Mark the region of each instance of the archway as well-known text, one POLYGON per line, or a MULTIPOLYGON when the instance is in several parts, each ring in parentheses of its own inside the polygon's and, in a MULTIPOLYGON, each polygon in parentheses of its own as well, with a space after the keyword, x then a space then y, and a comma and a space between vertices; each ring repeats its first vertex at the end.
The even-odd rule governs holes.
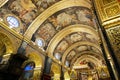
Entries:
POLYGON ((22 76, 21 75, 20 80, 28 80, 32 79, 34 71, 35 65, 36 64, 32 61, 29 62, 25 65, 23 69, 24 69, 22 76))
POLYGON ((32 53, 27 53, 27 55, 29 59, 26 61, 24 63, 22 67, 25 67, 25 65, 31 62, 34 62, 35 65, 34 70, 33 77, 32 78, 36 80, 40 80, 41 78, 41 73, 43 70, 43 66, 44 68, 43 64, 43 60, 41 56, 40 54, 39 56, 39 54, 35 52, 30 52, 32 53))

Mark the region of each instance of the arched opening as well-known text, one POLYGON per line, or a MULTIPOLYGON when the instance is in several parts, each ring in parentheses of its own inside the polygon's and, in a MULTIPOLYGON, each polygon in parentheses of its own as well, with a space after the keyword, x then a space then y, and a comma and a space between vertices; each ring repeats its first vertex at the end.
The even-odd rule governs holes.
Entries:
POLYGON ((25 65, 26 64, 32 61, 32 63, 33 61, 35 65, 34 69, 33 73, 34 71, 32 78, 36 80, 40 80, 41 79, 41 75, 43 70, 44 65, 43 67, 43 58, 42 58, 40 54, 39 56, 39 54, 35 52, 30 52, 32 53, 28 53, 27 55, 29 59, 24 63, 24 67, 25 65))
POLYGON ((24 68, 23 74, 21 80, 28 80, 32 79, 34 71, 35 65, 35 63, 34 62, 30 62, 27 64, 26 65, 24 68))

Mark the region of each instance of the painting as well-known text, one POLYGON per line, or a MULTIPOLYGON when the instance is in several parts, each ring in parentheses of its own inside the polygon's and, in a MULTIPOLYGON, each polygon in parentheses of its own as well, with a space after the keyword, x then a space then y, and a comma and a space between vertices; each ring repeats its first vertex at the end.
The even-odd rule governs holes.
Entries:
POLYGON ((77 51, 79 52, 88 50, 88 47, 84 45, 77 47, 77 51))
POLYGON ((43 25, 38 29, 38 30, 36 35, 40 35, 38 36, 43 39, 46 43, 46 45, 55 34, 56 32, 52 24, 51 23, 47 23, 43 25))
POLYGON ((70 35, 70 40, 72 43, 82 40, 83 37, 82 36, 80 33, 75 33, 70 35))
POLYGON ((76 53, 73 49, 72 52, 71 50, 67 56, 67 60, 71 61, 72 59, 76 54, 76 53))
POLYGON ((64 40, 60 42, 56 49, 59 53, 63 54, 66 49, 68 48, 68 44, 67 41, 64 40))
POLYGON ((17 1, 13 1, 9 7, 9 8, 15 15, 19 16, 20 19, 27 25, 28 25, 35 19, 36 15, 36 7, 32 2, 31 0, 15 0, 17 1))

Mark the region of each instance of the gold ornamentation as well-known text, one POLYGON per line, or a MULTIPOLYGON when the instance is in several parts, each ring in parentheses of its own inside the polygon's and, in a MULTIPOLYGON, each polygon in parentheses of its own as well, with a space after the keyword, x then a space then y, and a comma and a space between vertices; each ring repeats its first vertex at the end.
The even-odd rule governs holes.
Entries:
POLYGON ((120 53, 119 55, 120 51, 120 26, 115 26, 117 27, 110 28, 106 30, 108 34, 109 39, 111 43, 112 47, 114 51, 114 53, 116 57, 116 58, 118 61, 119 63, 120 61, 120 53))
MULTIPOLYGON (((101 0, 103 1, 99 0, 95 0, 95 6, 100 19, 102 23, 103 25, 103 23, 108 21, 112 21, 112 19, 119 17, 120 11, 120 6, 117 0, 103 0, 105 1, 101 0), (111 1, 111 2, 110 3, 110 1, 111 1), (104 2, 104 3, 103 4, 103 2, 104 2)), ((107 23, 110 24, 112 23, 107 23)))
POLYGON ((120 48, 120 26, 115 27, 111 28, 110 28, 106 30, 108 34, 108 36, 113 47, 115 51, 115 52, 119 53, 117 52, 120 52, 119 50, 120 48))
POLYGON ((105 5, 113 2, 114 1, 116 0, 102 0, 103 4, 105 5))
POLYGON ((114 6, 107 8, 105 9, 107 10, 105 10, 108 17, 112 17, 120 14, 120 10, 118 5, 114 5, 114 6))

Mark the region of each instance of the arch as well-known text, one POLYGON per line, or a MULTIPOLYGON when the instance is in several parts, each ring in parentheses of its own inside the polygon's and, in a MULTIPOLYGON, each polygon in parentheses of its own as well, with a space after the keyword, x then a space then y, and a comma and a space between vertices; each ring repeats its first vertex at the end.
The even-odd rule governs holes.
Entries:
MULTIPOLYGON (((87 60, 93 63, 95 64, 93 65, 97 66, 95 67, 102 66, 102 64, 99 59, 95 58, 94 56, 88 55, 84 55, 80 57, 75 61, 74 65, 75 64, 76 64, 80 62, 82 60, 87 60)), ((74 64, 70 65, 73 66, 73 65, 74 64)))
POLYGON ((87 32, 93 35, 96 39, 97 40, 99 39, 97 38, 98 36, 97 32, 92 28, 86 25, 78 24, 75 25, 72 25, 65 28, 56 34, 51 40, 48 45, 48 46, 47 50, 46 50, 48 54, 53 56, 53 52, 58 43, 66 36, 69 34, 76 32, 81 32, 79 31, 83 32, 87 32))
POLYGON ((33 53, 30 53, 27 55, 29 59, 27 60, 30 61, 34 61, 36 66, 37 67, 42 68, 43 66, 43 60, 40 55, 39 55, 35 52, 31 52, 33 53))
POLYGON ((102 53, 100 47, 93 43, 86 41, 80 41, 82 42, 77 42, 75 43, 67 49, 64 53, 62 57, 62 62, 64 63, 66 57, 71 50, 76 47, 82 45, 87 45, 92 46, 98 49, 100 53, 102 53))
POLYGON ((32 78, 33 76, 35 65, 36 64, 32 61, 28 61, 30 62, 26 62, 26 64, 22 65, 22 67, 24 70, 22 73, 22 74, 19 79, 20 80, 27 80, 32 78))
POLYGON ((41 55, 36 52, 30 52, 32 53, 27 53, 26 56, 28 56, 29 59, 28 60, 24 62, 24 66, 25 65, 30 62, 34 62, 35 64, 34 72, 33 77, 35 79, 40 79, 44 66, 43 58, 41 56, 43 55, 41 55))
POLYGON ((77 59, 78 58, 82 56, 83 55, 93 55, 94 57, 94 55, 98 57, 103 60, 105 59, 103 58, 102 54, 97 54, 91 51, 86 51, 78 54, 72 59, 71 64, 73 64, 77 59))
POLYGON ((36 18, 31 24, 25 33, 25 35, 24 36, 29 39, 31 39, 33 34, 34 32, 35 34, 35 32, 44 21, 49 17, 55 13, 63 9, 75 6, 83 6, 89 8, 92 6, 88 3, 82 0, 63 0, 61 1, 60 1, 47 9, 36 18))

